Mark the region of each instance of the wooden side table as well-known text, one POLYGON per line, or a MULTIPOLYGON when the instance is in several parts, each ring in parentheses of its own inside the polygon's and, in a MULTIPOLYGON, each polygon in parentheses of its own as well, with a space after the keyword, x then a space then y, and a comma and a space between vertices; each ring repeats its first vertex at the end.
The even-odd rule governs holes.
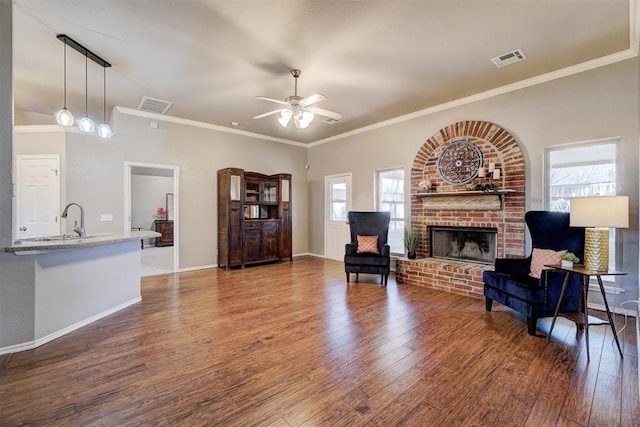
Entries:
POLYGON ((627 273, 614 270, 600 271, 589 270, 580 264, 576 264, 572 267, 564 267, 560 265, 544 265, 553 269, 562 270, 566 272, 561 291, 560 297, 557 304, 548 336, 549 342, 557 317, 559 314, 566 318, 572 320, 578 325, 584 326, 585 332, 587 351, 587 358, 590 359, 589 352, 589 325, 610 325, 613 334, 622 359, 623 355, 607 299, 601 276, 614 275, 612 276, 626 275, 627 273), (580 288, 579 313, 559 313, 560 306, 571 274, 576 274, 580 275, 580 288), (592 276, 596 276, 605 306, 608 319, 607 321, 588 315, 587 304, 589 281, 592 276))
POLYGON ((155 239, 155 247, 173 246, 173 220, 155 220, 153 224, 155 232, 160 232, 161 236, 155 239))

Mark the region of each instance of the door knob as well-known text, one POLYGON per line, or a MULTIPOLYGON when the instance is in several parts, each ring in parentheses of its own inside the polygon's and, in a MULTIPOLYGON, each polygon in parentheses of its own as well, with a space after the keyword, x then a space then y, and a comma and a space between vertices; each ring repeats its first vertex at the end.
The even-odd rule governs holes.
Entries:
POLYGON ((27 227, 25 226, 23 226, 18 229, 21 231, 26 231, 27 229, 27 227))

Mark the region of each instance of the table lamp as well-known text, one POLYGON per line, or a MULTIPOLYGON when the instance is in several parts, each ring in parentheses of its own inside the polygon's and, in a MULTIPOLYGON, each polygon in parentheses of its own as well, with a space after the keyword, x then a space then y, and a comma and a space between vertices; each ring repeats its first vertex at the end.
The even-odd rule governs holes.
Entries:
POLYGON ((591 197, 579 197, 570 199, 570 226, 577 227, 586 227, 585 234, 584 265, 586 269, 596 271, 608 271, 609 239, 609 228, 629 228, 628 196, 593 196, 591 197))

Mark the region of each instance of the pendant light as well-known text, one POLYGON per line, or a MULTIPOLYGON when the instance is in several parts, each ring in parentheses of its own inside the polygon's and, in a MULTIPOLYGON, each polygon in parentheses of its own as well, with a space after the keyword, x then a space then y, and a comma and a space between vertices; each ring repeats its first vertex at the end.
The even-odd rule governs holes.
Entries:
MULTIPOLYGON (((73 124, 73 117, 66 107, 66 47, 67 45, 75 50, 85 56, 85 116, 78 121, 78 126, 81 132, 93 133, 95 129, 95 125, 88 115, 88 60, 90 59, 105 69, 112 66, 111 64, 84 46, 65 34, 59 34, 55 37, 65 44, 64 71, 64 107, 56 115, 57 122, 62 125, 69 126, 73 124)), ((97 128, 98 136, 109 139, 112 135, 112 131, 106 120, 106 70, 103 70, 103 123, 97 128)))
POLYGON ((93 121, 88 117, 88 57, 85 51, 85 116, 79 120, 78 124, 79 128, 82 132, 90 133, 94 132, 95 128, 93 121))
POLYGON ((56 115, 56 119, 57 123, 63 126, 69 126, 73 125, 74 118, 71 112, 67 109, 66 102, 67 89, 66 86, 67 75, 66 66, 66 48, 67 46, 65 42, 64 49, 64 95, 63 108, 58 111, 56 115))
POLYGON ((97 131, 98 136, 102 138, 110 138, 112 135, 112 130, 107 122, 106 113, 106 67, 103 67, 103 123, 98 126, 97 131))

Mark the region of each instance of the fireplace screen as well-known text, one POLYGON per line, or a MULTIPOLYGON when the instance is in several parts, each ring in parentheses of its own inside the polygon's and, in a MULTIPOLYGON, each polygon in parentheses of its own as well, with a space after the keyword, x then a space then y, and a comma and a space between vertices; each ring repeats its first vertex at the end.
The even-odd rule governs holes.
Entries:
POLYGON ((460 260, 493 264, 495 260, 497 252, 497 229, 493 228, 445 227, 430 227, 430 257, 456 260, 460 260))

